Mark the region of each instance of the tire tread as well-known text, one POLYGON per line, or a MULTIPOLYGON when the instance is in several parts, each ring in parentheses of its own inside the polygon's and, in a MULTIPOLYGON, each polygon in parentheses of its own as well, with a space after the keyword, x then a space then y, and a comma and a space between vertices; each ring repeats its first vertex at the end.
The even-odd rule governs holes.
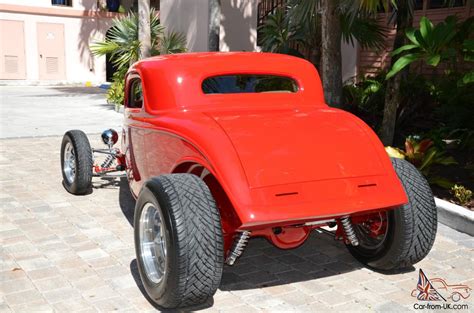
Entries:
POLYGON ((404 206, 402 211, 404 220, 406 225, 405 240, 402 251, 397 259, 392 261, 395 268, 402 268, 407 267, 420 261, 429 253, 434 243, 437 230, 437 213, 433 195, 428 183, 421 173, 410 163, 404 160, 393 158, 392 163, 397 174, 406 192, 410 202, 404 206))
POLYGON ((186 307, 204 303, 215 294, 221 280, 223 268, 223 241, 219 211, 208 187, 201 179, 194 175, 186 174, 171 174, 152 178, 161 185, 167 198, 169 212, 177 236, 177 247, 178 266, 176 274, 178 278, 177 288, 169 291, 165 297, 159 301, 159 305, 167 308, 186 307))

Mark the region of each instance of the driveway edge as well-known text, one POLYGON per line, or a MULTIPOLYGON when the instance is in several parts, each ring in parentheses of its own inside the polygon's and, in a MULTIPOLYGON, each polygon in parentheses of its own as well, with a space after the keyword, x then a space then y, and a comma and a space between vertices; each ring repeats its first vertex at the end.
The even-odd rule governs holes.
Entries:
POLYGON ((456 230, 471 235, 469 236, 474 236, 474 212, 461 206, 452 203, 435 197, 435 202, 437 207, 438 213, 438 220, 439 222, 456 230))

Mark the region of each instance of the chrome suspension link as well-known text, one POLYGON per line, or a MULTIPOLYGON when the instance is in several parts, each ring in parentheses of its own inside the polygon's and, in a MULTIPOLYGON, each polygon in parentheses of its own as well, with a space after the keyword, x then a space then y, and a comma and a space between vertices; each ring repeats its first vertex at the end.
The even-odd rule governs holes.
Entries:
POLYGON ((354 246, 358 246, 359 244, 359 242, 355 232, 352 224, 350 218, 346 216, 346 217, 341 218, 341 222, 343 226, 346 237, 350 244, 354 246))
POLYGON ((249 231, 244 231, 239 233, 238 233, 236 238, 235 239, 232 247, 230 251, 229 255, 226 260, 226 264, 231 265, 233 265, 238 257, 242 254, 247 244, 250 237, 251 232, 249 231))

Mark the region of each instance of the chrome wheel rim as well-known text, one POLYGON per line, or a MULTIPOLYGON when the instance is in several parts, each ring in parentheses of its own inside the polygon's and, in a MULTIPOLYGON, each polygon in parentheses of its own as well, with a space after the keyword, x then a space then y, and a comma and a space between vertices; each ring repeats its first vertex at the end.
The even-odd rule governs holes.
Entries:
POLYGON ((66 179, 69 184, 73 184, 76 174, 76 162, 75 153, 73 145, 69 142, 67 142, 64 150, 63 163, 63 169, 66 179))
POLYGON ((163 222, 163 218, 160 207, 156 208, 154 204, 149 202, 144 205, 140 216, 139 227, 139 233, 140 255, 145 271, 147 278, 152 282, 156 284, 161 282, 166 272, 166 258, 167 252, 166 243, 165 226, 163 222))
POLYGON ((360 224, 356 224, 354 228, 361 247, 372 250, 380 248, 384 243, 388 233, 389 225, 388 220, 388 216, 387 212, 379 212, 379 217, 381 221, 385 220, 386 223, 385 230, 383 233, 375 237, 370 234, 370 228, 363 224, 365 223, 360 224))

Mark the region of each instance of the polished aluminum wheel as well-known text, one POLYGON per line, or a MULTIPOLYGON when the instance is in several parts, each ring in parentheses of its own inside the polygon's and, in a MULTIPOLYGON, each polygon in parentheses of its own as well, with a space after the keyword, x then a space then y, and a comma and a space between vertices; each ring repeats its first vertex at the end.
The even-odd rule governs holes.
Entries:
POLYGON ((73 146, 71 142, 67 142, 64 150, 63 163, 63 170, 66 178, 69 184, 73 184, 76 174, 76 162, 75 151, 73 146))
POLYGON ((147 202, 144 206, 140 216, 139 227, 139 241, 141 254, 140 256, 144 265, 147 278, 152 282, 156 284, 160 283, 164 276, 166 271, 166 256, 167 252, 166 243, 165 227, 160 207, 156 208, 154 204, 147 202))

